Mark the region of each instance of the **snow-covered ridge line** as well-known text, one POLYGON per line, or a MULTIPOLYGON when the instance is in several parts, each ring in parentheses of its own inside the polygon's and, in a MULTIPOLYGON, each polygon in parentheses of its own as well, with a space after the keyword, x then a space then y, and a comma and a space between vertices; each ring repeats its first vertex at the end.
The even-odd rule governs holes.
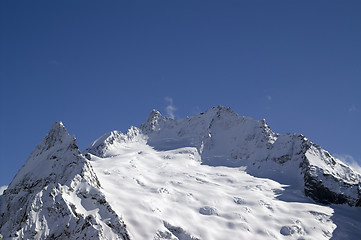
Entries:
POLYGON ((146 141, 145 136, 141 134, 141 130, 135 127, 130 127, 127 131, 126 135, 119 131, 112 131, 108 133, 105 134, 96 140, 89 146, 83 151, 84 155, 88 158, 88 153, 90 153, 97 156, 105 157, 109 155, 112 155, 112 149, 115 149, 125 143, 131 141, 137 141, 141 143, 146 143, 146 141))
POLYGON ((150 239, 161 240, 185 240, 254 239, 329 239, 336 226, 330 219, 333 213, 332 208, 310 203, 303 203, 305 197, 295 195, 296 201, 289 202, 276 199, 284 190, 282 185, 269 179, 252 177, 241 168, 215 167, 200 164, 201 157, 196 147, 186 147, 159 151, 148 145, 130 141, 124 143, 115 156, 99 157, 89 154, 93 166, 101 183, 104 187, 103 191, 116 211, 122 214, 130 232, 134 239, 146 240, 150 239))
POLYGON ((122 219, 112 210, 101 190, 99 181, 92 167, 80 152, 76 143, 75 137, 70 136, 62 123, 57 121, 53 126, 46 137, 34 150, 25 164, 19 171, 9 186, 0 197, 0 233, 4 239, 89 239, 109 238, 107 239, 130 239, 122 219))
MULTIPOLYGON (((334 206, 321 206, 305 196, 310 197, 318 203, 329 204, 334 203, 360 207, 360 175, 349 166, 335 158, 301 134, 277 134, 270 129, 265 120, 258 121, 240 116, 229 108, 219 106, 197 115, 179 120, 168 119, 154 109, 145 123, 138 128, 133 126, 124 134, 119 131, 112 131, 93 142, 82 154, 79 150, 74 136, 70 136, 61 122, 55 123, 43 141, 38 145, 0 198, 0 239, 142 239, 173 240, 202 239, 206 240, 231 239, 330 239, 340 219, 352 230, 359 222, 350 224, 342 217, 338 219, 334 206)), ((339 236, 358 236, 358 230, 339 232, 339 236)), ((359 213, 361 208, 348 208, 349 212, 359 213)))
POLYGON ((282 135, 275 133, 270 129, 265 120, 257 121, 247 117, 240 116, 229 108, 219 106, 210 109, 204 113, 178 120, 172 119, 162 116, 160 112, 153 110, 144 124, 137 128, 133 127, 127 131, 135 134, 123 134, 119 132, 109 134, 99 139, 85 151, 101 157, 116 155, 117 149, 126 141, 143 141, 158 150, 169 150, 184 147, 195 147, 200 154, 202 163, 207 165, 237 167, 246 166, 249 173, 258 177, 267 177, 296 188, 303 188, 306 195, 319 202, 328 204, 333 203, 346 203, 353 206, 361 206, 361 176, 348 165, 335 158, 331 154, 300 134, 288 134, 282 135))

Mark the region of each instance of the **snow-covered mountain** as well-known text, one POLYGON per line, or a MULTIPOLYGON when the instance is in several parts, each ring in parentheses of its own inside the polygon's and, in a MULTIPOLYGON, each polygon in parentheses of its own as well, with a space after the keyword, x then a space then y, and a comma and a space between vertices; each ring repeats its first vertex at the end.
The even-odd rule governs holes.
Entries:
POLYGON ((280 135, 272 131, 264 120, 260 121, 240 116, 229 108, 218 106, 198 115, 180 120, 174 120, 163 116, 154 109, 141 127, 132 127, 124 134, 119 131, 113 131, 99 138, 80 154, 74 137, 68 135, 62 123, 56 123, 42 142, 37 146, 0 199, 0 232, 4 239, 65 239, 170 239, 187 240, 204 239, 208 240, 243 239, 357 239, 361 210, 361 175, 301 134, 280 135))
POLYGON ((157 150, 162 151, 190 147, 197 149, 203 165, 237 167, 246 166, 247 172, 254 176, 270 178, 279 182, 290 185, 295 188, 303 188, 306 195, 321 203, 327 204, 334 203, 341 204, 346 203, 352 206, 361 206, 361 175, 353 170, 350 166, 337 159, 301 134, 292 134, 280 135, 273 132, 268 126, 265 120, 257 121, 250 118, 240 116, 229 108, 219 106, 211 109, 204 113, 178 121, 164 117, 158 111, 153 110, 144 124, 138 129, 134 127, 130 128, 126 134, 115 131, 105 135, 93 143, 85 152, 94 154, 99 157, 105 157, 115 155, 120 145, 126 142, 143 139, 143 143, 153 147, 157 150))
POLYGON ((56 122, 49 133, 31 154, 26 163, 17 174, 0 199, 0 231, 3 239, 129 239, 126 227, 123 221, 106 201, 104 195, 101 191, 101 185, 90 164, 80 152, 76 144, 75 137, 69 135, 61 122, 56 122))

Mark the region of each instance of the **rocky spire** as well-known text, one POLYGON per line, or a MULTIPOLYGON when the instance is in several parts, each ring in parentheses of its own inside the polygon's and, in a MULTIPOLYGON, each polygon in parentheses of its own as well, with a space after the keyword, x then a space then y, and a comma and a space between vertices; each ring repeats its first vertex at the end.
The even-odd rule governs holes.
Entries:
POLYGON ((40 144, 38 144, 29 157, 25 164, 19 171, 9 186, 8 190, 15 188, 19 185, 24 186, 25 182, 31 185, 42 180, 47 179, 47 181, 52 182, 56 181, 58 175, 63 174, 69 171, 68 167, 73 164, 74 165, 81 162, 80 153, 74 136, 70 136, 61 121, 54 123, 49 132, 44 138, 40 144), (58 161, 61 157, 62 161, 58 161))
POLYGON ((166 122, 168 120, 172 120, 165 117, 158 111, 154 109, 153 109, 151 113, 149 115, 145 123, 140 126, 140 129, 145 133, 149 133, 154 131, 158 129, 162 123, 166 122))
POLYGON ((25 164, 17 174, 5 192, 0 197, 0 234, 6 239, 102 239, 106 238, 127 240, 129 237, 123 221, 112 209, 100 190, 101 187, 97 177, 90 164, 80 152, 76 144, 75 137, 69 135, 62 122, 56 122, 43 140, 33 151, 25 164), (98 206, 98 212, 94 215, 90 206, 98 206))

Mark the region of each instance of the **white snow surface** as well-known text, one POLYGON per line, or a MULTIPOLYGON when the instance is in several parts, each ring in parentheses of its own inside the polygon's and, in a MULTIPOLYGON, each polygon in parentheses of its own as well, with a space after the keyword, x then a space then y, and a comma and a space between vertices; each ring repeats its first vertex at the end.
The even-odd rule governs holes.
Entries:
POLYGON ((133 239, 177 239, 181 240, 196 239, 218 240, 223 239, 329 239, 336 226, 330 219, 333 213, 332 208, 304 202, 288 202, 277 199, 278 195, 282 193, 285 186, 268 179, 253 177, 246 173, 243 168, 216 167, 201 165, 200 156, 196 148, 192 147, 186 147, 163 151, 158 151, 151 147, 139 142, 128 142, 119 147, 116 155, 102 158, 91 155, 91 163, 103 187, 103 191, 110 204, 118 214, 121 214, 133 239))
POLYGON ((355 203, 358 196, 357 187, 360 182, 360 175, 347 165, 336 159, 302 135, 294 134, 279 135, 271 130, 264 120, 256 121, 250 118, 240 116, 230 109, 219 106, 198 115, 180 120, 176 120, 164 117, 154 109, 147 120, 140 128, 131 127, 126 134, 116 131, 105 135, 96 141, 85 151, 104 188, 105 195, 118 214, 122 215, 134 239, 324 239, 330 239, 334 230, 338 226, 335 239, 342 239, 346 236, 352 240, 359 234, 352 222, 361 222, 350 213, 354 211, 361 213, 359 208, 346 208, 342 212, 338 206, 323 206, 304 196, 304 174, 307 170, 322 184, 336 193, 344 194, 351 199, 350 203, 355 203), (348 229, 345 234, 341 229, 348 229))
MULTIPOLYGON (((305 196, 305 190, 320 185, 337 195, 345 197, 350 205, 357 205, 360 195, 360 174, 300 134, 279 135, 270 129, 265 120, 259 121, 240 116, 230 109, 219 106, 198 115, 180 120, 170 119, 153 110, 145 123, 138 128, 133 126, 124 134, 119 131, 113 131, 97 139, 81 154, 76 145, 75 137, 69 135, 61 123, 55 123, 49 133, 33 152, 0 198, 0 238, 9 239, 25 238, 30 239, 56 238, 83 239, 189 240, 272 239, 359 239, 361 208, 344 205, 322 205, 305 196), (306 176, 310 181, 306 183, 306 176)), ((310 192, 318 198, 317 192, 310 192)))
POLYGON ((2 195, 4 191, 5 190, 6 190, 8 186, 6 184, 5 186, 1 186, 0 189, 0 195, 2 195))
POLYGON ((246 167, 246 171, 254 176, 270 178, 284 184, 290 185, 294 188, 304 189, 304 174, 307 170, 311 176, 335 193, 345 195, 351 205, 355 205, 361 197, 359 193, 361 175, 348 165, 333 157, 327 152, 300 134, 293 134, 279 135, 270 129, 265 120, 257 121, 247 117, 240 116, 229 108, 218 106, 198 115, 180 120, 176 120, 164 117, 158 111, 153 110, 144 124, 139 128, 131 127, 126 134, 116 131, 107 134, 97 140, 84 151, 100 157, 105 157, 117 155, 117 149, 125 143, 135 141, 149 145, 158 151, 172 150, 185 147, 192 147, 196 149, 201 157, 202 164, 211 166, 246 167))
POLYGON ((127 232, 121 218, 114 212, 106 201, 104 196, 101 192, 99 182, 91 166, 78 149, 75 138, 69 135, 61 122, 56 122, 49 133, 31 154, 25 165, 19 171, 13 180, 0 198, 0 238, 11 239, 127 239, 127 232))

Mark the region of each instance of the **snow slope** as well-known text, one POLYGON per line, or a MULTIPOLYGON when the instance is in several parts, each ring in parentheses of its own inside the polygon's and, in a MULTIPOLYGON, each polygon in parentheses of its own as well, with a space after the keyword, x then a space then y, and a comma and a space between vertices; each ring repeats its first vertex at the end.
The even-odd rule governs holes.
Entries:
POLYGON ((361 206, 360 180, 361 176, 348 165, 333 157, 326 151, 302 135, 298 134, 292 134, 280 135, 275 133, 270 129, 265 120, 257 121, 250 118, 240 116, 229 108, 219 106, 211 109, 204 113, 177 121, 163 117, 159 112, 153 111, 146 122, 141 127, 142 132, 147 136, 147 143, 158 150, 165 150, 183 147, 195 147, 201 155, 202 164, 214 166, 247 167, 247 172, 254 176, 270 178, 293 187, 305 190, 306 195, 321 203, 346 203, 352 206, 361 206))
POLYGON ((332 208, 309 203, 280 201, 276 198, 283 190, 283 185, 268 179, 252 177, 241 168, 216 167, 201 165, 201 159, 196 148, 192 147, 185 147, 164 151, 158 151, 138 141, 125 143, 120 147, 115 155, 102 158, 89 154, 92 164, 97 175, 104 188, 104 192, 110 204, 117 213, 121 213, 131 235, 133 239, 205 239, 209 240, 236 239, 329 239, 336 226, 330 219, 333 212, 332 208))
POLYGON ((152 111, 147 120, 140 128, 132 127, 124 134, 119 131, 112 131, 93 142, 82 154, 77 147, 74 137, 68 134, 62 123, 56 123, 42 142, 36 148, 0 198, 0 239, 141 239, 203 240, 247 239, 358 239, 361 211, 360 190, 360 174, 302 135, 298 134, 279 135, 270 129, 265 120, 259 121, 240 116, 230 109, 219 106, 198 115, 180 120, 175 120, 164 117, 156 110, 152 111))
POLYGON ((25 165, 21 168, 0 199, 0 233, 4 239, 97 239, 101 238, 112 239, 129 239, 127 231, 123 222, 106 201, 101 189, 100 184, 91 166, 79 151, 74 137, 69 135, 61 122, 56 122, 49 133, 31 154, 25 165))
MULTIPOLYGON (((264 120, 256 121, 250 118, 240 116, 230 109, 219 106, 195 116, 176 121, 163 116, 154 109, 140 129, 133 127, 125 134, 115 131, 98 139, 84 152, 92 162, 101 182, 105 182, 105 193, 112 205, 124 216, 135 239, 150 239, 155 236, 160 239, 221 239, 226 229, 230 232, 228 236, 251 239, 281 239, 285 236, 290 239, 315 239, 330 238, 336 222, 340 228, 349 229, 346 235, 353 240, 358 234, 352 223, 361 221, 342 210, 337 206, 327 207, 316 204, 304 196, 306 195, 321 203, 346 203, 351 206, 360 206, 360 174, 300 134, 290 134, 282 135, 272 132, 264 120), (227 219, 229 226, 236 226, 233 231, 221 222, 231 215, 239 214, 237 207, 230 205, 230 199, 244 203, 244 209, 254 206, 256 214, 251 214, 254 221, 234 218, 227 219), (248 189, 257 189, 257 186, 270 186, 274 186, 260 190, 260 195, 255 195, 248 189), (265 201, 274 214, 262 215, 265 201), (178 236, 166 227, 172 226, 187 235, 178 236), (121 201, 135 203, 134 207, 122 207, 121 201), (149 229, 139 232, 139 228, 145 229, 144 223, 147 219, 149 229), (276 186, 269 179, 285 184, 276 186), (120 187, 119 191, 126 194, 114 193, 114 189, 120 187), (241 228, 247 222, 251 228, 241 228), (188 197, 190 193, 197 196, 195 199, 188 197), (294 222, 301 222, 305 225, 301 227, 294 222), (283 213, 278 208, 286 209, 283 213), (224 177, 215 178, 217 174, 224 177), (343 218, 349 221, 338 221, 343 218), (337 214, 332 212, 337 208, 337 214), (172 206, 170 209, 163 206, 172 206)), ((336 230, 338 240, 343 233, 342 229, 336 230)), ((359 208, 350 211, 360 212, 359 208)))

